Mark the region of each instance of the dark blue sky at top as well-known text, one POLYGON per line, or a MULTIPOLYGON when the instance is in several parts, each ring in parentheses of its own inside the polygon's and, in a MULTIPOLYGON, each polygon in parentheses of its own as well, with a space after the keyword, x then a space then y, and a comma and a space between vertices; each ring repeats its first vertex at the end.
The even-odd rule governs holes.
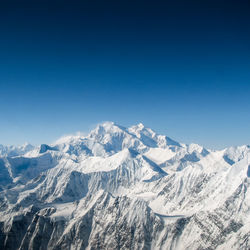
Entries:
POLYGON ((211 148, 221 148, 231 145, 250 144, 250 3, 246 1, 219 1, 29 1, 1 1, 0 16, 0 144, 20 144, 27 141, 35 144, 51 142, 62 135, 82 131, 87 131, 97 123, 108 120, 127 126, 141 122, 158 132, 165 134, 179 141, 188 143, 195 142, 211 148))

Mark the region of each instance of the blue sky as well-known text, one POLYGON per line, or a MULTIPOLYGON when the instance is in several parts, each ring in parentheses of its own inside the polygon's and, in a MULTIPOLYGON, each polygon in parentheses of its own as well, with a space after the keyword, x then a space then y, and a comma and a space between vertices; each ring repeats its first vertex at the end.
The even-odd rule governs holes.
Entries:
POLYGON ((141 122, 158 132, 165 134, 179 141, 188 143, 195 142, 210 148, 221 148, 231 145, 250 144, 250 31, 249 4, 245 1, 189 1, 172 3, 156 1, 119 1, 106 3, 102 2, 79 1, 53 1, 53 4, 46 1, 25 1, 2 5, 0 16, 1 27, 0 52, 0 144, 21 144, 28 141, 34 144, 49 143, 62 135, 82 131, 87 131, 100 122, 110 120, 122 125, 127 126, 141 122))

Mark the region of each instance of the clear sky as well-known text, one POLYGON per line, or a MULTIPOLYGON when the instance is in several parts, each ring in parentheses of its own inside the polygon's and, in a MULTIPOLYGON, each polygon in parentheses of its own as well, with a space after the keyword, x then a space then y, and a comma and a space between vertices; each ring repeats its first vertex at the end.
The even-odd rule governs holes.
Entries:
POLYGON ((141 122, 158 132, 169 136, 178 141, 187 143, 194 142, 215 149, 233 145, 250 144, 250 1, 118 1, 13 1, 1 1, 0 16, 0 144, 20 144, 27 142, 35 144, 50 143, 62 135, 82 131, 87 131, 97 123, 109 120, 127 126, 141 122))

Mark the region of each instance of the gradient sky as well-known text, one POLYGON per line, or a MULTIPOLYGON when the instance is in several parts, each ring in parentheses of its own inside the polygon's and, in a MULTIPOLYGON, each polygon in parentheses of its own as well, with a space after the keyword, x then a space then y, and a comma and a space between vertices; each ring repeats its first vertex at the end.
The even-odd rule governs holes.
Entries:
POLYGON ((52 142, 60 136, 78 131, 87 131, 100 122, 109 120, 127 126, 141 122, 158 132, 165 134, 178 141, 187 143, 194 142, 209 148, 217 149, 232 145, 250 144, 250 1, 118 1, 1 1, 0 12, 0 144, 21 144, 25 142, 36 144, 52 142))

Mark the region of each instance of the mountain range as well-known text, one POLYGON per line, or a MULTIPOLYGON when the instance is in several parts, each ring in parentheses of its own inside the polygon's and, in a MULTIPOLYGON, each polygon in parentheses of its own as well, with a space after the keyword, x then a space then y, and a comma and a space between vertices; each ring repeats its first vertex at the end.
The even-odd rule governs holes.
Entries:
POLYGON ((149 249, 196 250, 229 249, 250 249, 250 146, 246 145, 218 150, 210 150, 196 144, 188 144, 180 143, 164 135, 160 135, 141 124, 126 128, 111 122, 106 122, 99 125, 87 135, 64 136, 51 145, 43 144, 36 147, 29 144, 17 147, 0 145, 0 249, 149 249))

